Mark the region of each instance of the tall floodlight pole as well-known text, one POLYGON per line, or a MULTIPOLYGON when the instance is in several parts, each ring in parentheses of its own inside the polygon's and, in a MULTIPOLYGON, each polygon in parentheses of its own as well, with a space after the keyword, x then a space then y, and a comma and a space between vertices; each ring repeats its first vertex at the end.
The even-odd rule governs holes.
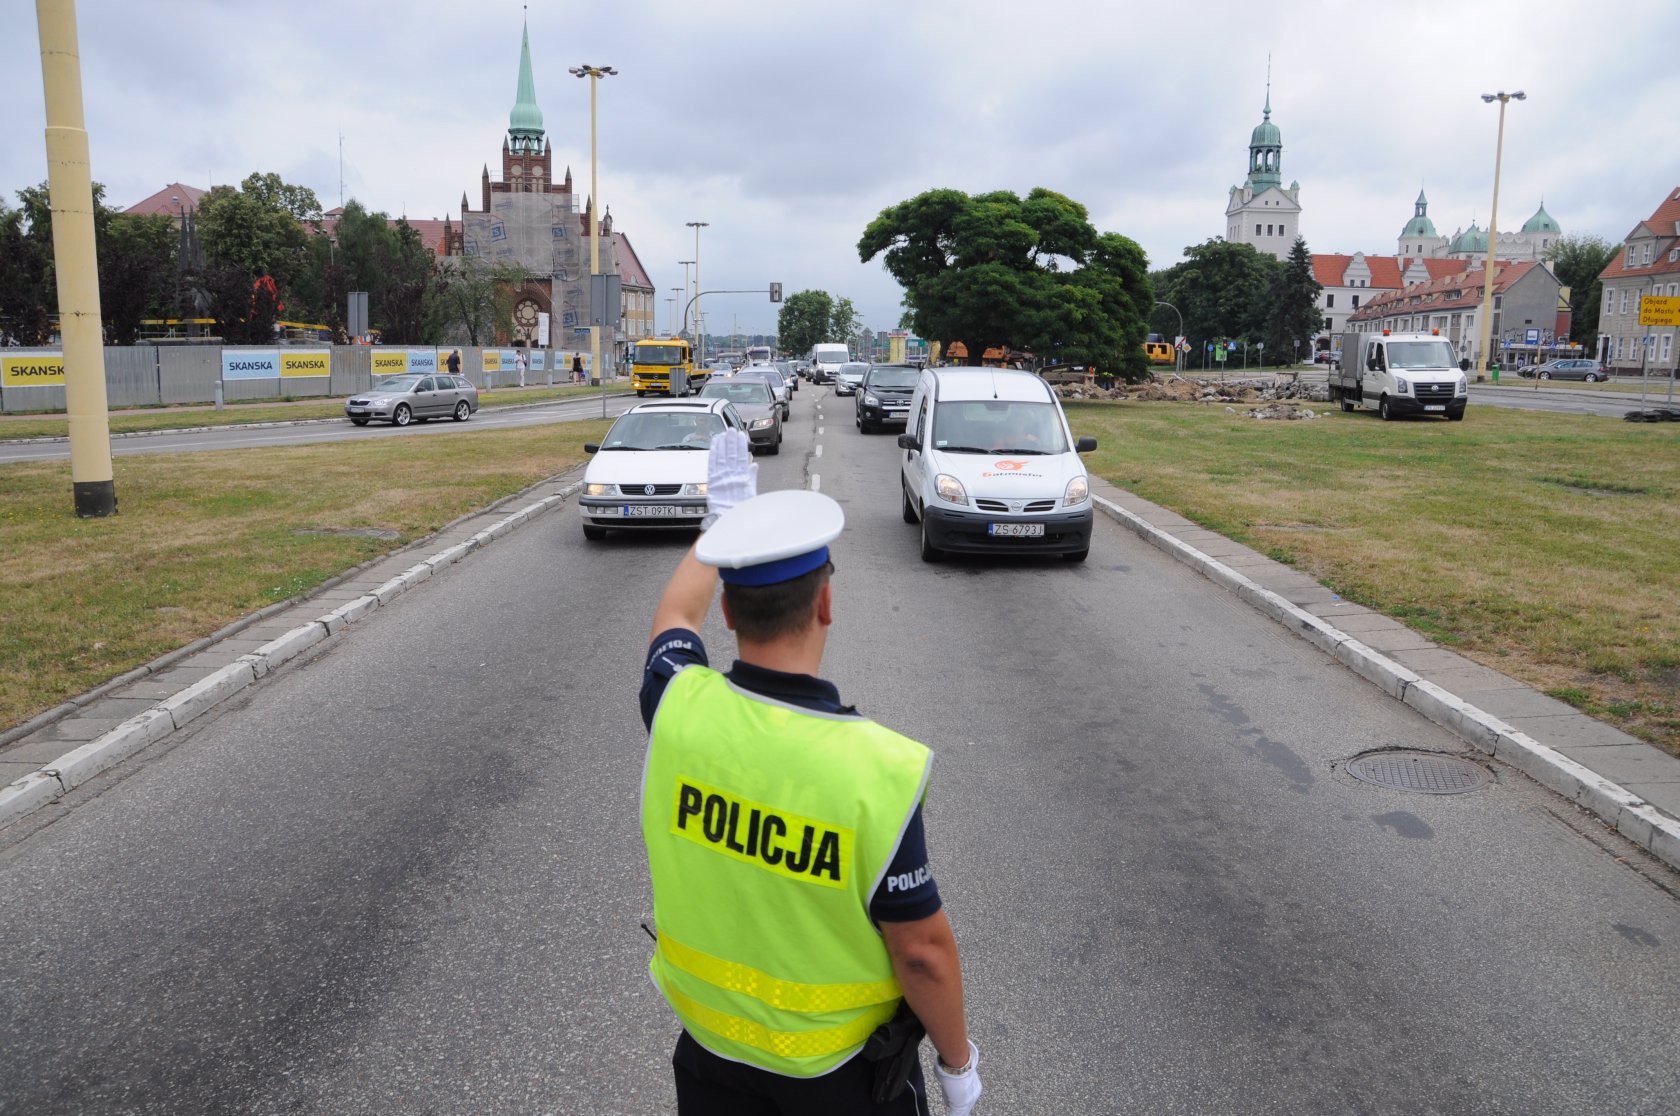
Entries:
POLYGON ((673 338, 679 336, 678 328, 675 318, 675 304, 677 297, 678 288, 669 288, 674 294, 666 298, 668 305, 667 321, 669 334, 673 338))
POLYGON ((46 119, 45 137, 55 265, 65 377, 74 510, 78 517, 109 517, 118 512, 110 447, 102 326, 94 234, 93 201, 74 0, 36 0, 46 119))
POLYGON ((1506 106, 1509 101, 1527 99, 1523 91, 1508 93, 1501 91, 1494 94, 1482 94, 1482 100, 1487 103, 1499 101, 1499 118, 1497 136, 1492 208, 1488 236, 1488 248, 1484 271, 1484 292, 1479 324, 1480 339, 1477 366, 1478 381, 1487 373, 1491 328, 1491 313, 1494 288, 1494 265, 1497 237, 1497 214, 1502 156, 1503 132, 1506 106))
MULTIPOLYGON (((684 268, 684 285, 682 291, 682 297, 685 309, 679 332, 688 328, 688 308, 691 295, 691 284, 690 269, 695 261, 691 260, 676 261, 684 268)), ((696 340, 691 333, 690 338, 691 344, 696 340)))
POLYGON ((584 65, 569 70, 576 78, 589 78, 590 86, 591 129, 591 186, 590 191, 591 291, 591 376, 605 388, 605 379, 601 367, 600 333, 603 325, 595 320, 598 314, 604 314, 605 306, 596 307, 595 301, 600 285, 600 222, 599 213, 597 99, 598 80, 603 77, 616 75, 617 71, 611 67, 599 67, 584 65))
POLYGON ((689 221, 687 226, 695 229, 694 290, 694 314, 696 325, 694 338, 697 349, 696 362, 703 356, 703 350, 699 349, 700 343, 699 323, 700 319, 700 305, 699 301, 701 289, 700 268, 700 229, 709 226, 709 222, 689 221))

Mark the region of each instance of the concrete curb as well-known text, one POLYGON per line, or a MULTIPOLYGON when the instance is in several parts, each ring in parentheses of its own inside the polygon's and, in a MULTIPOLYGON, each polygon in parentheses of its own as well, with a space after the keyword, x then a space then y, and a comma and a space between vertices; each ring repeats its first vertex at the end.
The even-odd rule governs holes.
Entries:
MULTIPOLYGON (((552 495, 533 501, 462 542, 429 556, 383 585, 285 633, 94 739, 0 789, 0 830, 64 796, 76 787, 190 723, 306 651, 325 642, 446 567, 563 504, 581 489, 581 482, 574 482, 552 495)), ((8 734, 2 744, 52 722, 88 704, 94 696, 146 676, 235 632, 300 602, 294 599, 262 610, 227 627, 41 715, 8 734)), ((554 482, 552 478, 490 505, 489 511, 529 495, 534 489, 554 482)), ((317 593, 354 575, 371 561, 324 584, 317 593)), ((442 530, 411 546, 419 546, 442 535, 442 530)), ((485 512, 479 511, 455 520, 451 525, 485 512)))
MULTIPOLYGON (((159 428, 155 430, 110 433, 112 439, 142 438, 159 436, 234 430, 252 430, 349 423, 347 416, 315 419, 279 420, 251 423, 233 423, 205 426, 159 428)), ((491 406, 487 408, 481 403, 480 411, 507 412, 530 409, 575 401, 594 401, 600 399, 598 395, 579 395, 535 402, 491 406)), ((0 446, 67 443, 69 437, 45 436, 29 438, 0 439, 0 446)), ((606 398, 622 397, 629 392, 610 392, 606 398)))
POLYGON ((1592 813, 1627 839, 1675 868, 1680 868, 1680 824, 1633 793, 1442 688, 1233 569, 1102 496, 1092 495, 1093 503, 1113 520, 1287 627, 1393 697, 1486 754, 1500 760, 1592 813))

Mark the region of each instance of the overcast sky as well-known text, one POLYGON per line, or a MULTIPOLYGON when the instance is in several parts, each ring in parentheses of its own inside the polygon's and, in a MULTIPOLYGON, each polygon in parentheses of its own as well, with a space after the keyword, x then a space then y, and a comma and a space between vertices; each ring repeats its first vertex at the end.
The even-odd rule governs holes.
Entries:
MULTIPOLYGON (((710 221, 700 243, 706 288, 819 288, 851 297, 874 329, 896 326, 901 292, 877 263, 859 263, 855 242, 881 208, 930 188, 1058 190, 1088 206, 1096 226, 1137 239, 1156 268, 1171 265, 1188 246, 1222 234, 1228 187, 1241 183, 1272 54, 1272 118, 1283 134, 1282 178, 1301 182, 1302 232, 1314 252, 1392 253, 1421 184, 1440 233, 1489 218, 1497 112, 1477 94, 1523 88, 1530 98, 1508 109, 1499 224, 1516 228, 1543 202, 1565 231, 1619 239, 1680 182, 1680 5, 1671 0, 1625 0, 1601 7, 1568 0, 1446 0, 1117 3, 1058 0, 854 0, 841 4, 751 0, 614 0, 610 3, 533 3, 528 11, 537 92, 558 170, 571 164, 580 194, 589 190, 589 86, 566 72, 580 63, 618 68, 600 87, 600 194, 660 289, 659 326, 695 244, 685 221, 710 221)), ((523 8, 506 0, 297 0, 265 6, 242 0, 81 0, 79 22, 93 173, 114 205, 130 205, 174 180, 199 187, 267 170, 314 189, 326 208, 338 204, 340 131, 345 195, 384 212, 429 218, 458 214, 463 190, 476 207, 483 164, 496 173, 515 88, 523 8)), ((46 178, 38 39, 32 3, 0 5, 1 190, 7 195, 46 178)), ((708 299, 712 329, 773 330, 774 309, 758 295, 708 299)))

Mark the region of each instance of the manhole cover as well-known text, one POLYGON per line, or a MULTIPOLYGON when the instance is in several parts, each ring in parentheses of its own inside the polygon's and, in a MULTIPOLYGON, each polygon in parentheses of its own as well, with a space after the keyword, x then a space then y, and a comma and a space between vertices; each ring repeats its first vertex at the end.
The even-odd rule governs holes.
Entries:
POLYGON ((1452 756, 1430 753, 1387 751, 1360 756, 1348 762, 1345 768, 1348 774, 1364 782, 1385 788, 1431 794, 1456 794, 1475 790, 1491 781, 1488 772, 1477 764, 1452 756))

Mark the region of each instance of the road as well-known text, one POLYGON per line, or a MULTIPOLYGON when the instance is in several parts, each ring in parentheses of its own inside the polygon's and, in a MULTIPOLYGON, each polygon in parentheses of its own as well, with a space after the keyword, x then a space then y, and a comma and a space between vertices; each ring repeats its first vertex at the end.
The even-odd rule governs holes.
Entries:
MULTIPOLYGON (((782 455, 761 460, 761 489, 816 483, 846 508, 827 670, 849 702, 937 750, 926 818, 934 868, 963 950, 971 1027, 984 1056, 985 1113, 1669 1113, 1680 1090, 1680 885, 1560 800, 1511 773, 1467 796, 1408 795, 1351 782, 1331 765, 1365 749, 1398 746, 1464 752, 1462 744, 1130 534, 1100 518, 1089 562, 920 562, 914 529, 900 522, 892 438, 856 434, 848 401, 808 388, 798 397, 782 455)), ((616 537, 590 545, 569 508, 514 533, 355 626, 326 652, 282 671, 181 733, 160 753, 96 782, 67 815, 0 852, 0 1113, 640 1113, 673 1111, 668 1054, 677 1028, 647 979, 649 893, 636 816, 644 738, 634 701, 653 602, 689 537, 616 537)), ((733 648, 714 610, 706 634, 721 665, 733 648)))
POLYGON ((1620 419, 1630 410, 1679 405, 1668 403, 1666 380, 1660 384, 1653 383, 1646 400, 1642 402, 1638 393, 1595 391, 1590 388, 1574 389, 1542 385, 1537 389, 1532 382, 1522 386, 1510 385, 1472 384, 1470 388, 1471 403, 1571 414, 1589 414, 1620 419))
MULTIPOLYGON (((117 456, 359 441, 372 438, 438 435, 453 431, 514 428, 602 416, 603 404, 600 397, 567 399, 526 407, 482 409, 465 424, 443 419, 399 428, 386 424, 355 428, 347 419, 290 426, 227 427, 191 432, 168 431, 111 439, 111 450, 117 456)), ((0 444, 0 464, 22 461, 68 459, 71 453, 67 441, 0 444)), ((632 393, 609 395, 605 402, 607 415, 616 416, 639 401, 632 393)))

